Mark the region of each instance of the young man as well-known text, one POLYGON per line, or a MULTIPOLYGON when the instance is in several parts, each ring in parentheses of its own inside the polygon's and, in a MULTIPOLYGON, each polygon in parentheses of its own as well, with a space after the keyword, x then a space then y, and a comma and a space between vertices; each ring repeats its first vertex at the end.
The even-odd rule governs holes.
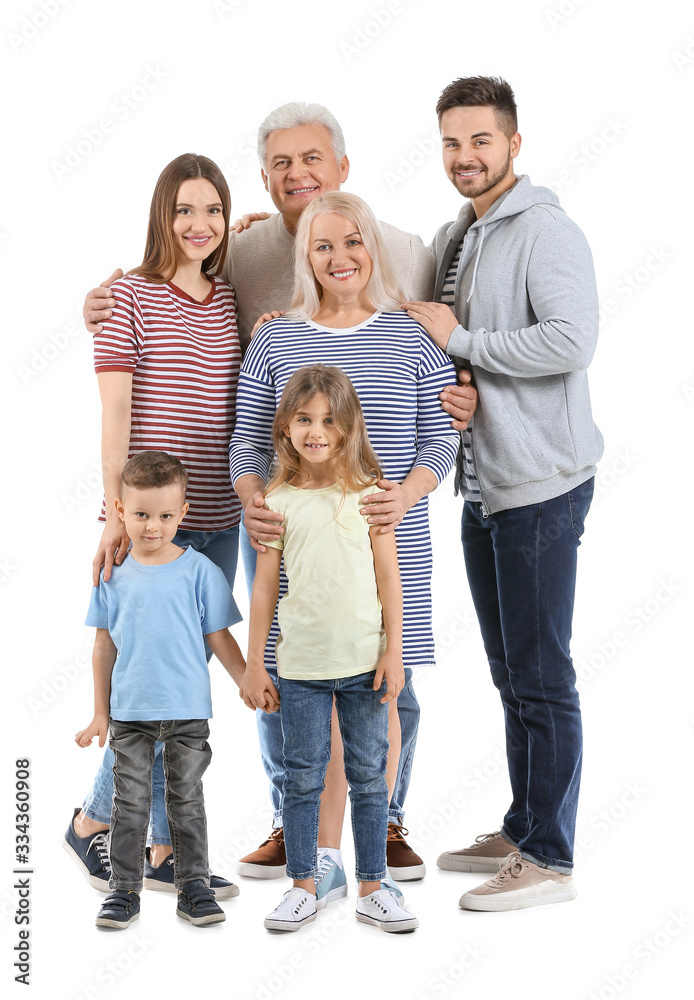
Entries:
POLYGON ((243 655, 227 628, 241 619, 222 570, 192 548, 180 548, 173 540, 189 505, 185 501, 187 474, 179 460, 161 451, 147 451, 130 458, 122 471, 120 497, 114 502, 132 545, 119 571, 93 589, 86 624, 97 627, 93 658, 95 711, 91 724, 74 738, 80 747, 89 746, 96 736, 103 747, 108 732, 114 757, 114 788, 109 851, 112 870, 110 888, 95 924, 120 930, 138 918, 150 807, 152 768, 157 740, 164 743, 163 755, 167 781, 167 816, 174 835, 175 888, 178 892, 177 914, 197 926, 225 920, 210 884, 202 777, 211 759, 208 720, 212 713, 205 640, 237 684, 245 669, 243 655))
POLYGON ((499 874, 461 897, 460 907, 481 910, 503 910, 574 899, 572 854, 582 755, 581 717, 569 647, 574 598, 577 549, 592 496, 595 466, 602 453, 602 438, 592 419, 586 371, 595 350, 598 327, 598 306, 591 254, 581 230, 567 218, 551 190, 533 186, 527 176, 515 177, 512 165, 521 148, 513 91, 503 80, 479 77, 456 80, 444 90, 437 104, 446 174, 467 202, 456 221, 440 228, 432 245, 437 257, 436 303, 408 302, 408 311, 457 362, 471 369, 480 395, 473 426, 464 431, 457 480, 465 499, 461 531, 467 574, 494 681, 504 706, 507 753, 513 800, 498 832, 478 838, 473 847, 443 853, 436 863, 445 869, 499 874))
MULTIPOLYGON (((258 146, 262 180, 279 212, 262 223, 230 233, 228 256, 221 275, 235 287, 238 303, 238 324, 242 344, 247 344, 255 321, 267 311, 288 309, 293 286, 293 252, 295 227, 305 206, 322 192, 339 189, 348 176, 349 166, 342 129, 332 114, 321 105, 292 102, 272 111, 259 127, 258 146)), ((258 712, 258 726, 263 764, 270 781, 273 810, 273 831, 259 849, 239 862, 240 874, 268 879, 284 875, 286 861, 282 829, 282 786, 284 772, 281 725, 278 715, 258 712)), ((389 815, 388 868, 396 878, 413 879, 424 877, 425 866, 403 837, 403 809, 409 783, 420 711, 410 678, 397 700, 402 732, 401 764, 389 815)), ((429 298, 433 292, 434 260, 419 238, 381 222, 383 234, 400 283, 410 297, 429 298)), ((280 536, 280 516, 264 508, 263 482, 248 475, 234 485, 244 505, 244 526, 255 547, 280 536)), ((344 812, 344 784, 335 790, 335 778, 340 779, 338 759, 333 776, 329 770, 321 813, 321 843, 339 842, 344 812)), ((448 387, 441 405, 454 417, 454 426, 461 430, 476 406, 476 394, 464 372, 459 385, 448 387)), ((83 312, 90 332, 97 331, 94 325, 110 317, 109 283, 121 272, 117 272, 104 285, 88 294, 83 312)), ((99 833, 86 814, 78 813, 74 822, 86 845, 86 836, 99 833)), ((254 573, 253 551, 243 552, 248 586, 254 573)), ((386 502, 373 509, 380 517, 391 514, 394 506, 386 502)), ((326 870, 324 886, 331 885, 336 872, 326 870)), ((156 863, 160 864, 165 847, 158 845, 156 863)))

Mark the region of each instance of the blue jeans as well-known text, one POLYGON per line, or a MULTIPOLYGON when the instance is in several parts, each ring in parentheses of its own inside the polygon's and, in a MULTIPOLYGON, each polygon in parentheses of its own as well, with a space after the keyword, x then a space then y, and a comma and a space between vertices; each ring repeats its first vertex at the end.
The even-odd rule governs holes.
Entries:
MULTIPOLYGON (((222 569, 230 588, 233 589, 238 553, 239 528, 236 526, 222 531, 210 532, 179 530, 173 540, 175 544, 185 547, 191 546, 201 552, 222 569)), ((91 789, 83 803, 83 812, 95 821, 106 824, 110 822, 113 792, 113 769, 114 757, 111 749, 107 746, 91 789)), ((163 742, 157 741, 155 745, 155 758, 152 774, 151 814, 149 838, 151 844, 171 844, 165 805, 165 784, 162 760, 163 742)), ((212 653, 206 644, 208 662, 212 653)))
POLYGON ((110 719, 110 746, 115 758, 113 770, 114 789, 109 850, 112 873, 109 885, 113 889, 142 891, 147 827, 150 814, 151 776, 157 742, 162 743, 166 788, 166 809, 169 817, 174 860, 175 885, 178 890, 199 878, 209 886, 207 834, 202 783, 202 777, 209 764, 212 754, 207 740, 209 729, 207 720, 119 721, 110 719))
POLYGON ((577 551, 595 486, 592 478, 566 494, 547 501, 483 516, 481 504, 465 501, 462 519, 462 538, 468 579, 492 675, 504 708, 508 765, 513 801, 503 821, 502 834, 517 847, 524 858, 559 872, 571 872, 582 757, 582 724, 574 670, 569 650, 575 591, 577 551))
POLYGON ((287 857, 287 875, 295 879, 310 879, 316 874, 320 798, 331 750, 331 717, 334 697, 344 748, 345 773, 350 787, 352 825, 356 859, 356 878, 360 881, 379 881, 385 876, 388 805, 386 774, 388 747, 388 706, 379 702, 386 690, 385 680, 378 693, 373 690, 374 671, 352 677, 330 680, 306 680, 280 679, 281 717, 284 740, 284 834, 287 857))
MULTIPOLYGON (((405 668, 405 685, 398 698, 398 712, 401 730, 401 752, 395 786, 389 809, 389 823, 402 825, 404 817, 404 805, 409 786, 416 743, 420 710, 413 686, 411 668, 405 668)), ((262 763, 270 783, 270 794, 273 810, 273 829, 283 827, 282 806, 284 777, 283 742, 280 713, 269 714, 256 709, 256 718, 262 763)), ((256 553, 244 528, 242 518, 240 536, 240 547, 248 591, 250 599, 255 572, 256 553)), ((276 670, 269 668, 268 672, 277 687, 276 670)))

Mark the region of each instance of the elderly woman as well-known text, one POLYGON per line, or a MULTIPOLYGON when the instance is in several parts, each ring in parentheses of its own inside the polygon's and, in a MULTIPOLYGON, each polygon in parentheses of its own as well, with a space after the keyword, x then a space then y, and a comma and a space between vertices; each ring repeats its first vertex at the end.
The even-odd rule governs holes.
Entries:
MULTIPOLYGON (((265 484, 273 456, 271 431, 274 414, 286 382, 297 369, 319 362, 341 368, 351 379, 362 406, 370 439, 388 477, 378 483, 383 491, 369 496, 363 512, 384 531, 395 530, 403 589, 405 690, 397 701, 400 713, 415 702, 411 689, 411 669, 433 663, 430 584, 432 562, 427 497, 452 468, 460 440, 438 398, 443 388, 455 382, 455 372, 449 358, 433 344, 422 327, 399 308, 404 297, 395 280, 376 220, 367 205, 355 195, 331 192, 314 199, 302 214, 296 236, 294 297, 287 315, 265 323, 253 337, 242 368, 237 393, 237 419, 230 447, 231 480, 244 505, 246 530, 258 546, 281 535, 281 515, 263 509, 265 484)), ((346 796, 346 786, 338 752, 339 734, 333 726, 333 756, 322 801, 319 846, 334 851, 319 858, 318 902, 346 894, 346 883, 338 851, 346 796)), ((389 837, 400 837, 403 804, 411 769, 414 740, 408 740, 397 770, 396 798, 391 801, 389 837)), ((275 618, 266 649, 266 667, 272 675, 276 668, 274 652, 279 629, 275 618)), ((402 868, 395 872, 389 853, 389 869, 399 878, 422 877, 402 868)), ((277 739, 281 740, 280 720, 274 717, 277 739)))

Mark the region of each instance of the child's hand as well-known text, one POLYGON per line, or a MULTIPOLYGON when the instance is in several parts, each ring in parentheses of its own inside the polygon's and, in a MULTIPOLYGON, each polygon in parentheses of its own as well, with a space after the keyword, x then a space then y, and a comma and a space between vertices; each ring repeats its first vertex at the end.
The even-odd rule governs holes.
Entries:
POLYGON ((99 736, 99 746, 104 747, 108 733, 108 717, 104 716, 94 716, 93 720, 86 729, 76 734, 75 741, 80 747, 86 747, 91 745, 92 740, 95 736, 99 736))
POLYGON ((398 697, 405 685, 405 677, 401 654, 390 653, 386 651, 377 665, 373 688, 375 692, 379 690, 385 677, 387 685, 387 692, 379 701, 384 704, 398 697))
POLYGON ((252 668, 247 667, 239 688, 239 695, 247 706, 254 710, 258 708, 268 713, 273 713, 279 709, 279 694, 267 671, 264 667, 252 668))

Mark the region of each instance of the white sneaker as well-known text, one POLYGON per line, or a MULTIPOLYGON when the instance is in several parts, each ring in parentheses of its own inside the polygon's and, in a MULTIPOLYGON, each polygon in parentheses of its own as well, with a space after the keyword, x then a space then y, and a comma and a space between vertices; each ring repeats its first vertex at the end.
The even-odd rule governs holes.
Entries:
POLYGON ((297 931, 305 924, 316 919, 317 914, 315 897, 304 890, 299 888, 292 888, 285 893, 282 901, 278 906, 264 921, 264 927, 271 930, 288 931, 297 931))
POLYGON ((356 913, 357 920, 379 927, 384 931, 397 933, 414 931, 419 925, 418 920, 406 909, 402 906, 394 893, 385 889, 381 889, 367 896, 358 898, 356 913))

